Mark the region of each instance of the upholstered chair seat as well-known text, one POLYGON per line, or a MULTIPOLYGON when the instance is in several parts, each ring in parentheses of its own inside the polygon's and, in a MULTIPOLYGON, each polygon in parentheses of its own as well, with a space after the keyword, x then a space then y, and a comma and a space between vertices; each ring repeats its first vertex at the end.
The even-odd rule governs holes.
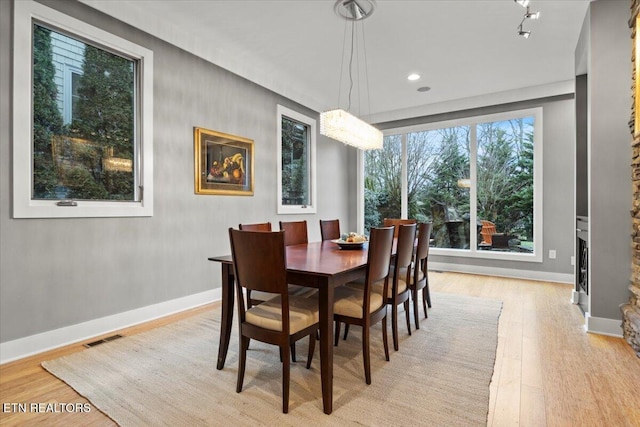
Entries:
MULTIPOLYGON (((293 334, 310 326, 319 321, 318 302, 317 297, 305 297, 289 296, 289 311, 290 333, 293 334)), ((281 296, 276 296, 271 299, 255 306, 246 311, 246 322, 260 327, 266 329, 277 331, 282 331, 282 325, 281 296)))
MULTIPOLYGON (((344 286, 336 289, 334 294, 335 298, 334 309, 334 314, 338 314, 355 318, 362 318, 364 297, 362 289, 344 286)), ((381 307, 383 303, 381 292, 375 293, 372 292, 369 305, 369 313, 372 313, 381 307)))
MULTIPOLYGON (((372 288, 371 292, 377 294, 382 295, 384 287, 384 280, 378 281, 372 284, 372 288)), ((362 290, 364 287, 364 280, 357 280, 347 284, 346 288, 350 288, 362 290)), ((403 293, 407 288, 407 284, 404 280, 398 279, 397 293, 403 293)), ((387 294, 387 298, 393 298, 393 288, 388 286, 387 294)), ((390 276, 392 276, 392 271, 389 272, 390 276)), ((405 277, 406 275, 406 268, 405 270, 405 277)))
POLYGON ((389 355, 387 333, 387 305, 386 300, 383 296, 385 286, 388 286, 389 267, 393 244, 393 226, 383 228, 371 228, 368 252, 368 257, 363 289, 350 286, 342 286, 335 289, 334 296, 335 345, 337 346, 341 323, 345 323, 347 327, 351 324, 360 326, 362 330, 362 350, 366 384, 371 384, 370 351, 370 329, 375 323, 381 322, 385 360, 389 361, 389 355), (372 292, 373 283, 381 282, 383 287, 382 294, 372 292))
MULTIPOLYGON (((399 277, 406 277, 407 273, 407 268, 400 268, 399 271, 399 277)), ((418 281, 420 281, 424 278, 424 274, 422 270, 418 268, 418 281)), ((414 274, 411 274, 409 280, 409 284, 413 284, 414 282, 414 274)), ((390 271, 390 275, 393 275, 394 271, 394 267, 391 267, 390 271)), ((413 263, 411 267, 413 273, 413 263)))

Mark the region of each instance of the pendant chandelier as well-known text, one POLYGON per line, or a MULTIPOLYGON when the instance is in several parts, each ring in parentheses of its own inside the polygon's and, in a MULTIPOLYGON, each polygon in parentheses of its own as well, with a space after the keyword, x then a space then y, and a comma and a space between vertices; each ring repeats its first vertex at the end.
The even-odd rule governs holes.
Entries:
MULTIPOLYGON (((353 66, 355 29, 356 23, 365 19, 373 13, 374 5, 373 0, 338 0, 334 7, 336 13, 351 23, 351 44, 349 60, 349 82, 348 105, 347 110, 340 108, 322 112, 320 116, 320 133, 326 136, 362 150, 381 149, 383 145, 383 136, 382 132, 349 112, 351 105, 351 94, 353 86, 353 66)), ((366 63, 366 51, 363 47, 365 59, 365 76, 367 76, 366 63)), ((368 98, 368 80, 366 84, 368 98)), ((346 45, 346 30, 345 33, 345 41, 346 45)))

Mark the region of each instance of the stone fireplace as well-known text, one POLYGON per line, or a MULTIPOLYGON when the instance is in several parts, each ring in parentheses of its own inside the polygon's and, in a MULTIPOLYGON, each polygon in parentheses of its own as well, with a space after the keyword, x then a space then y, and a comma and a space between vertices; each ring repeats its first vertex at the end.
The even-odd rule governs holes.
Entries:
POLYGON ((637 78, 640 74, 640 69, 636 69, 640 61, 636 60, 636 54, 640 55, 640 52, 636 52, 636 47, 640 34, 636 34, 638 27, 636 21, 640 7, 640 0, 631 0, 631 17, 629 21, 633 38, 631 59, 633 63, 632 91, 633 97, 630 125, 632 138, 632 186, 633 190, 631 211, 633 228, 632 233, 632 268, 630 289, 631 295, 629 302, 621 305, 621 309, 623 316, 623 331, 625 339, 632 347, 640 358, 640 131, 640 123, 636 124, 636 118, 640 117, 640 111, 636 112, 636 105, 640 105, 640 99, 636 100, 640 87, 636 91, 637 78))

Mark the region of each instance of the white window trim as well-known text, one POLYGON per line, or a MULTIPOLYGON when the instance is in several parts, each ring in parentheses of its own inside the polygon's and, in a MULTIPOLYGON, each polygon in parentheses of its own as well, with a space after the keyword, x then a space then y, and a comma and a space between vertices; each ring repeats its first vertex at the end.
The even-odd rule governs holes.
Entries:
POLYGON ((13 114, 13 218, 117 217, 153 216, 153 52, 150 50, 35 2, 26 0, 14 2, 15 14, 13 96, 14 107, 13 114), (139 153, 136 159, 139 173, 136 185, 144 189, 139 201, 76 201, 77 205, 72 207, 56 205, 59 200, 32 200, 32 80, 32 23, 34 19, 114 51, 138 61, 139 73, 137 95, 142 97, 139 107, 137 122, 143 129, 137 129, 139 153))
MULTIPOLYGON (((534 148, 534 253, 518 253, 477 250, 477 237, 471 232, 470 241, 470 249, 430 248, 430 254, 457 257, 531 262, 543 262, 543 134, 543 107, 538 107, 529 109, 511 111, 420 125, 390 129, 384 131, 385 136, 402 134, 403 146, 406 146, 406 133, 469 125, 480 123, 514 119, 533 115, 535 121, 534 148)), ((358 187, 358 228, 360 232, 364 232, 364 156, 359 156, 358 161, 359 178, 358 187)), ((472 211, 470 220, 472 224, 476 222, 477 208, 475 185, 473 185, 470 197, 472 211)), ((475 178, 476 158, 475 146, 469 155, 474 156, 470 160, 471 172, 475 178)), ((402 205, 403 212, 407 213, 406 198, 403 194, 402 205)), ((406 149, 403 147, 403 157, 406 157, 406 149)), ((405 188, 407 183, 403 180, 402 184, 405 188)), ((406 158, 401 160, 406 164, 406 158)))
POLYGON ((73 118, 73 90, 73 74, 83 75, 83 71, 77 67, 68 64, 64 64, 63 69, 63 79, 64 109, 63 117, 65 125, 71 123, 73 118))
POLYGON ((277 157, 276 161, 277 167, 277 214, 315 214, 317 210, 316 160, 316 120, 281 105, 277 105, 277 157), (311 203, 306 205, 282 205, 282 117, 284 116, 296 120, 309 126, 309 156, 310 178, 309 176, 310 195, 311 203))

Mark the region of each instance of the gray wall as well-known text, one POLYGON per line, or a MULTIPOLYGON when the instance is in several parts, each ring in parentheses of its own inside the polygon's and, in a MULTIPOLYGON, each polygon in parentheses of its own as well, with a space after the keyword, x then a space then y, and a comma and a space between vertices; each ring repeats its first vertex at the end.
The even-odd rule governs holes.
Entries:
POLYGON ((628 288, 631 272, 631 247, 630 234, 632 229, 630 212, 631 204, 631 137, 628 124, 631 105, 631 41, 628 21, 630 16, 629 3, 624 1, 596 1, 591 3, 587 22, 590 26, 588 63, 590 124, 589 133, 589 185, 590 253, 591 317, 617 319, 621 317, 619 305, 629 300, 628 288))
POLYGON ((528 271, 568 274, 574 274, 570 259, 574 254, 574 216, 573 212, 575 117, 573 95, 564 95, 546 99, 525 101, 495 106, 384 123, 379 126, 386 129, 457 119, 473 116, 542 106, 543 113, 543 262, 527 262, 465 258, 459 257, 430 255, 430 262, 435 263, 444 263, 514 270, 521 270, 525 278, 528 271), (556 250, 557 259, 550 259, 546 256, 551 248, 556 250))
POLYGON ((340 218, 344 228, 349 228, 348 171, 349 148, 320 136, 317 142, 317 164, 332 167, 321 167, 318 174, 318 211, 316 215, 276 215, 276 103, 318 119, 318 114, 157 39, 75 2, 42 2, 67 14, 154 50, 154 158, 155 214, 149 218, 33 219, 11 219, 11 71, 13 2, 0 0, 0 336, 3 342, 205 291, 220 286, 220 266, 208 261, 206 257, 229 253, 227 228, 242 222, 272 221, 276 227, 279 220, 305 219, 309 221, 310 240, 320 240, 318 218, 340 218), (249 138, 255 141, 255 193, 253 197, 194 195, 193 160, 193 126, 202 127, 249 138))

